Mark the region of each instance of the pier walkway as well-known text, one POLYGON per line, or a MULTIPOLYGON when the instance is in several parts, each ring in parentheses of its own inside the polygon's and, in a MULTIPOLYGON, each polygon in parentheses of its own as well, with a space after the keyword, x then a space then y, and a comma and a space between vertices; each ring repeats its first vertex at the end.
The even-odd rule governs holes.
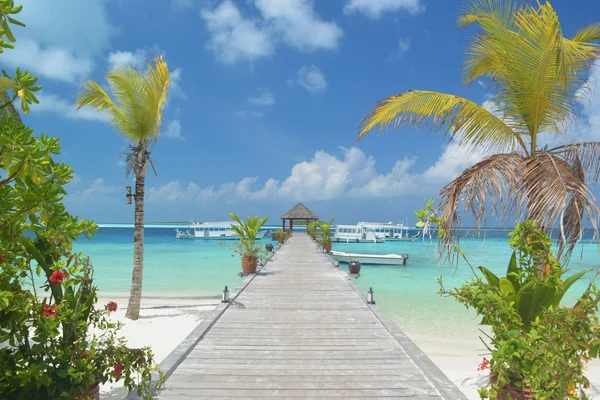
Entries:
MULTIPOLYGON (((395 398, 425 400, 466 398, 405 334, 374 305, 368 305, 364 294, 346 273, 333 266, 329 260, 304 233, 296 233, 287 244, 283 245, 259 273, 246 279, 230 303, 219 306, 160 366, 168 378, 158 394, 160 399, 251 399, 276 397, 290 399, 300 399, 336 397, 363 399, 395 398)), ((363 267, 363 275, 369 271, 363 267)))

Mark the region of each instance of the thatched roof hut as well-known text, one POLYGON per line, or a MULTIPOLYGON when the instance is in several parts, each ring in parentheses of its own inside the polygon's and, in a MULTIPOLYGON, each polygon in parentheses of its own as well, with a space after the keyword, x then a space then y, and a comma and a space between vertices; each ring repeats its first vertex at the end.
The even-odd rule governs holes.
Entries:
POLYGON ((293 229, 293 225, 294 221, 303 221, 307 223, 311 221, 316 221, 320 218, 300 202, 298 204, 288 211, 288 212, 281 216, 282 222, 282 229, 285 230, 286 228, 286 220, 288 220, 290 229, 293 229))

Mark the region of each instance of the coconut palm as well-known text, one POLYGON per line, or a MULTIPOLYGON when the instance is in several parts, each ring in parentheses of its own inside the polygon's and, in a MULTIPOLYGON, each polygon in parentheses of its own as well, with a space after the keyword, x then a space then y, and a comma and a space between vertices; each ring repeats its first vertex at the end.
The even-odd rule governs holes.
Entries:
POLYGON ((77 99, 77 109, 87 105, 96 110, 106 112, 113 126, 129 143, 126 155, 126 175, 133 171, 135 175, 135 213, 133 277, 126 317, 135 320, 139 317, 142 288, 144 237, 144 203, 145 181, 148 164, 152 165, 151 156, 152 148, 158 138, 162 120, 162 112, 167 96, 170 80, 167 64, 160 56, 151 63, 149 62, 145 71, 138 71, 128 66, 118 67, 110 71, 106 77, 112 97, 96 81, 90 80, 84 82, 82 90, 77 99))
POLYGON ((468 47, 463 71, 465 84, 483 80, 492 90, 490 101, 484 106, 455 95, 423 90, 411 90, 382 100, 362 122, 357 141, 375 127, 420 127, 428 123, 436 132, 441 130, 459 143, 492 154, 467 169, 441 190, 438 215, 443 224, 445 250, 453 248, 453 234, 460 225, 459 202, 473 216, 477 227, 485 226, 486 212, 489 207, 501 219, 510 217, 534 219, 538 225, 547 229, 560 227, 559 243, 562 254, 567 257, 583 234, 584 217, 588 217, 596 233, 598 229, 598 207, 589 186, 597 183, 600 172, 600 142, 570 143, 567 137, 581 107, 581 100, 587 91, 586 83, 594 62, 599 56, 600 22, 580 29, 571 39, 564 37, 557 15, 549 2, 533 5, 507 0, 471 0, 458 20, 460 28, 475 24, 479 29, 468 47), (558 138, 564 144, 551 148, 541 144, 558 138))

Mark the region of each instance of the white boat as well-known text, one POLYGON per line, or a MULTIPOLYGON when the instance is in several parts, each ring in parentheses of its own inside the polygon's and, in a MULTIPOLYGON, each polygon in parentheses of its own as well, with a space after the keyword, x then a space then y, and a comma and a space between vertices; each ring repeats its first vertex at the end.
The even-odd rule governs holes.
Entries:
POLYGON ((421 232, 420 231, 414 235, 409 235, 409 227, 402 224, 393 224, 393 222, 382 223, 376 222, 358 222, 357 226, 361 226, 370 229, 374 231, 376 236, 386 241, 412 241, 416 240, 419 236, 421 232))
POLYGON ((383 239, 376 236, 375 232, 370 228, 357 225, 336 225, 334 233, 332 237, 332 241, 338 243, 384 243, 383 239))
MULTIPOLYGON (((181 239, 194 239, 217 240, 238 240, 239 238, 233 229, 231 229, 231 225, 239 225, 234 221, 229 222, 212 222, 194 223, 189 225, 186 230, 175 229, 176 233, 176 238, 181 239)), ((258 240, 262 239, 265 233, 264 231, 259 231, 255 239, 258 240)))
POLYGON ((369 265, 367 264, 382 265, 406 265, 408 258, 408 254, 370 254, 350 253, 335 251, 331 251, 331 255, 339 262, 347 263, 351 261, 358 261, 362 264, 369 265))

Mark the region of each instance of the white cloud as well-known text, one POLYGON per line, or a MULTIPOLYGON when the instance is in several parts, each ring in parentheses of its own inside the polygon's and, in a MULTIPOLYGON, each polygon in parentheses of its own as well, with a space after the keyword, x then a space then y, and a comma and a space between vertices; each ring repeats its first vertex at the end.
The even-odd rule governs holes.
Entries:
POLYGON ((64 99, 57 95, 45 92, 36 93, 36 96, 40 103, 31 105, 31 113, 34 115, 39 112, 46 112, 55 113, 65 118, 97 121, 104 122, 108 122, 108 117, 106 113, 85 108, 78 110, 76 108, 75 101, 71 102, 64 99))
POLYGON ((413 15, 423 12, 425 9, 420 0, 348 0, 348 1, 344 8, 344 14, 362 13, 371 19, 379 19, 384 13, 391 12, 405 11, 413 15))
POLYGON ((399 53, 402 54, 406 53, 410 48, 411 44, 411 40, 412 41, 410 37, 404 37, 406 38, 402 38, 398 39, 398 41, 399 53))
POLYGON ((42 0, 22 0, 23 11, 16 17, 28 26, 23 29, 17 26, 14 30, 17 41, 15 49, 6 52, 3 62, 11 67, 19 66, 37 75, 66 82, 76 82, 90 74, 93 68, 93 58, 102 54, 109 45, 111 36, 117 31, 110 24, 106 9, 107 2, 103 0, 63 0, 58 8, 55 3, 42 0))
POLYGON ((278 43, 283 43, 304 52, 336 49, 343 34, 342 30, 336 23, 324 21, 314 10, 314 2, 310 0, 253 0, 254 5, 258 11, 260 17, 254 18, 246 18, 231 0, 226 0, 214 9, 204 8, 201 13, 211 37, 206 44, 207 49, 213 52, 218 60, 226 64, 233 64, 239 61, 253 61, 273 54, 278 43))
POLYGON ((397 160, 392 169, 385 173, 377 173, 374 157, 366 155, 356 147, 344 149, 341 157, 322 151, 317 151, 311 160, 298 163, 292 167, 288 177, 282 181, 270 178, 261 186, 257 187, 258 177, 246 177, 237 182, 230 182, 214 187, 202 188, 193 182, 184 187, 177 181, 158 187, 150 189, 149 200, 157 202, 179 201, 238 200, 281 199, 306 201, 313 200, 329 200, 352 197, 360 198, 395 197, 407 195, 430 195, 435 193, 445 184, 456 177, 463 169, 478 161, 481 156, 461 147, 456 143, 450 143, 445 149, 435 164, 423 171, 416 171, 417 163, 415 158, 405 158, 397 160))
POLYGON ((187 97, 182 88, 180 83, 182 78, 182 68, 176 68, 170 72, 170 76, 171 82, 169 90, 169 93, 182 99, 186 99, 187 97))
POLYGON ((267 24, 268 28, 276 38, 280 38, 287 44, 299 50, 308 52, 316 50, 331 50, 337 48, 338 43, 343 35, 342 29, 336 23, 323 21, 314 9, 314 2, 309 0, 255 0, 255 4, 267 24))
POLYGON ((266 89, 260 89, 258 95, 254 96, 248 98, 249 103, 256 105, 271 105, 275 104, 275 98, 273 94, 273 93, 266 89))
POLYGON ((174 119, 176 120, 171 121, 167 124, 165 129, 163 133, 163 136, 167 138, 181 140, 185 140, 181 133, 182 128, 179 119, 174 119))
POLYGON ((126 66, 129 66, 135 69, 140 70, 145 68, 146 64, 149 60, 148 55, 148 51, 144 49, 137 49, 133 52, 129 51, 117 51, 109 53, 108 60, 109 68, 114 68, 126 66))
POLYGON ((192 0, 172 0, 172 8, 178 11, 184 11, 189 9, 193 7, 193 4, 192 0))
POLYGON ((306 65, 302 67, 297 71, 296 76, 296 83, 300 84, 303 87, 308 91, 313 94, 327 90, 327 83, 325 77, 321 71, 313 64, 309 65, 306 65))
POLYGON ((581 118, 573 128, 569 135, 570 141, 600 141, 600 60, 596 60, 591 70, 591 74, 585 86, 577 92, 577 96, 583 100, 583 106, 581 118))
POLYGON ((239 118, 261 118, 264 116, 263 112, 257 111, 252 111, 240 110, 235 113, 235 116, 239 118))
POLYGON ((73 175, 69 183, 69 184, 74 185, 75 185, 81 182, 81 177, 79 175, 75 174, 73 174, 73 175))
POLYGON ((87 205, 98 204, 113 204, 122 201, 121 194, 124 198, 124 188, 122 189, 116 186, 107 185, 102 178, 96 178, 86 189, 72 192, 65 197, 65 202, 75 204, 87 205))
POLYGON ((77 82, 86 77, 92 72, 93 64, 90 58, 76 55, 72 52, 64 48, 54 47, 41 47, 39 43, 27 39, 19 41, 16 45, 15 49, 6 51, 2 61, 14 67, 20 67, 40 76, 65 82, 77 82))
POLYGON ((213 10, 205 8, 201 11, 201 15, 204 20, 211 35, 210 39, 206 44, 207 49, 213 52, 218 60, 226 64, 233 64, 241 60, 252 61, 256 59, 270 55, 273 51, 273 45, 267 32, 261 28, 253 21, 244 19, 237 7, 230 0, 226 0, 213 10))

